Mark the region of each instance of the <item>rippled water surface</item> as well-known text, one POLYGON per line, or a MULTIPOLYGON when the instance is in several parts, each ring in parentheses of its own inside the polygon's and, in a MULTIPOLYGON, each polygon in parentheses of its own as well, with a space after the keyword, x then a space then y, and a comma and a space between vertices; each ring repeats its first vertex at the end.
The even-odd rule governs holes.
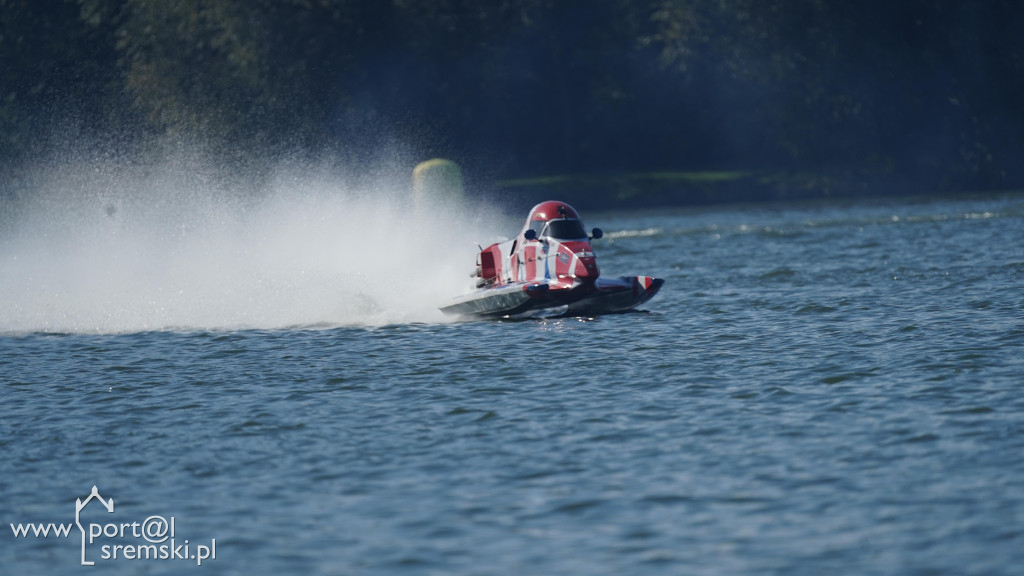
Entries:
MULTIPOLYGON (((117 504, 113 515, 94 505, 90 522, 133 522, 155 515, 175 518, 178 540, 217 545, 217 557, 196 568, 192 561, 100 559, 102 536, 88 548, 97 573, 362 574, 1020 574, 1024 557, 1024 199, 1006 197, 623 214, 583 214, 607 236, 595 245, 604 274, 649 274, 667 278, 664 290, 639 313, 588 318, 450 323, 428 312, 422 321, 374 326, 344 325, 243 329, 198 326, 177 330, 58 333, 0 323, 0 496, 4 534, 0 538, 0 564, 5 574, 80 574, 81 534, 76 527, 68 538, 15 537, 8 524, 74 521, 75 499, 88 497, 93 486, 117 504)), ((309 319, 308 301, 298 324, 309 319)))

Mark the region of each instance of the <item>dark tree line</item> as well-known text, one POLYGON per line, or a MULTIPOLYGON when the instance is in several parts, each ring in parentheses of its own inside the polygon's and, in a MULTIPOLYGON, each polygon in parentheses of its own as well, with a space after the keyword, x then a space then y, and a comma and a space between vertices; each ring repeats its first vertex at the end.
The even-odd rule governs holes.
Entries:
POLYGON ((494 176, 554 173, 713 168, 862 171, 916 180, 925 186, 988 187, 1019 185, 1024 178, 1019 161, 1024 151, 1024 3, 1013 0, 960 1, 940 0, 638 0, 0 0, 0 175, 55 148, 81 142, 145 152, 152 143, 175 138, 194 143, 228 163, 288 155, 330 155, 355 164, 369 162, 398 141, 413 157, 447 156, 494 176))

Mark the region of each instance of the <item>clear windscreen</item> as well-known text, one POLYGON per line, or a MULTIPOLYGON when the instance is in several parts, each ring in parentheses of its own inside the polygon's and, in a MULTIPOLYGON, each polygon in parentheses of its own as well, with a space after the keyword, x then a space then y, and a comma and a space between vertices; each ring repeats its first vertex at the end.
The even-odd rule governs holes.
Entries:
POLYGON ((549 237, 560 240, 574 240, 587 238, 587 234, 580 220, 572 219, 565 219, 563 220, 552 220, 548 222, 543 235, 549 237))

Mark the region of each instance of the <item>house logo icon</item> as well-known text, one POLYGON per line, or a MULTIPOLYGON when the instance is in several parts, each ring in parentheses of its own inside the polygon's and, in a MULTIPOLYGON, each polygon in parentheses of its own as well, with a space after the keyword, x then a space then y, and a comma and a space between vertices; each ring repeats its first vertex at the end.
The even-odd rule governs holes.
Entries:
POLYGON ((84 502, 80 498, 76 499, 76 507, 75 522, 80 531, 82 536, 81 551, 81 565, 93 566, 95 562, 86 560, 86 532, 81 523, 81 513, 94 498, 99 501, 109 513, 114 513, 114 503, 112 498, 105 500, 99 495, 97 487, 94 485, 90 494, 84 502))

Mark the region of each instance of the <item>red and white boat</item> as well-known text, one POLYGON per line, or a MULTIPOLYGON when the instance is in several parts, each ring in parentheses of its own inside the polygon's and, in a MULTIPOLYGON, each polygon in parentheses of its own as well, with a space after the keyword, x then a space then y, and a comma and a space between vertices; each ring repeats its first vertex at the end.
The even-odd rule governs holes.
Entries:
POLYGON ((455 298, 440 310, 445 314, 496 317, 528 315, 539 312, 570 315, 614 313, 629 310, 645 302, 655 295, 663 284, 663 279, 645 276, 601 277, 590 240, 602 238, 602 230, 595 228, 589 236, 576 210, 564 202, 547 201, 533 207, 519 235, 515 239, 493 244, 478 254, 475 276, 476 290, 455 298))

